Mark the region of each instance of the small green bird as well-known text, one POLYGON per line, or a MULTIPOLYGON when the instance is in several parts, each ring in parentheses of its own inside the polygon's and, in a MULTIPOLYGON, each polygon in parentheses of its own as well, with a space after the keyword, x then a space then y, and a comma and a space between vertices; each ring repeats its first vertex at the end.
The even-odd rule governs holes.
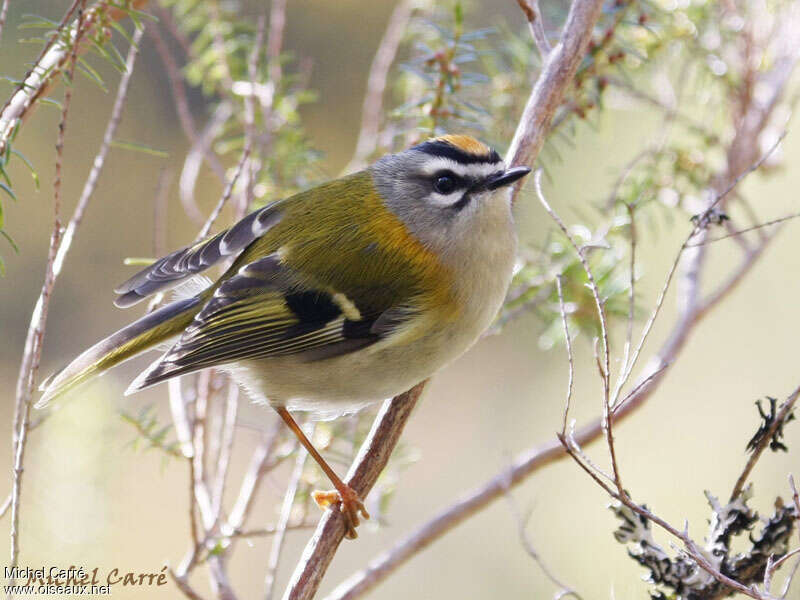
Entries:
POLYGON ((208 367, 222 368, 247 390, 254 402, 275 408, 330 479, 337 492, 315 493, 321 507, 338 503, 347 521, 348 537, 354 537, 360 514, 369 516, 357 494, 334 473, 291 417, 290 410, 312 411, 317 418, 332 418, 409 389, 466 351, 489 326, 502 303, 512 275, 516 246, 508 187, 530 172, 528 167, 507 168, 497 153, 472 137, 449 135, 431 139, 400 153, 387 155, 362 171, 318 186, 253 212, 226 231, 165 256, 118 287, 115 305, 127 308, 152 294, 177 286, 223 260, 234 260, 221 277, 191 297, 177 300, 145 316, 88 349, 42 385, 41 405, 129 358, 168 341, 172 347, 132 382, 126 394, 208 367))

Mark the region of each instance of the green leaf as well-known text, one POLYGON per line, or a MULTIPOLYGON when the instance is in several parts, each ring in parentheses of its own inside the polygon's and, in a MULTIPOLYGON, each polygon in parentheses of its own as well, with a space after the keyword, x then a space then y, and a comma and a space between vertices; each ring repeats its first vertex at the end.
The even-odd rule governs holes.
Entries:
POLYGON ((64 110, 62 104, 58 101, 51 98, 41 98, 39 101, 40 104, 44 104, 53 106, 60 110, 64 110))
POLYGON ((17 245, 14 241, 6 231, 2 229, 0 229, 0 236, 4 237, 8 242, 11 246, 15 253, 17 254, 19 253, 19 249, 17 245))
POLYGON ((86 60, 82 58, 78 58, 78 63, 79 71, 85 75, 90 80, 96 83, 104 92, 108 91, 102 79, 95 69, 90 66, 86 60))
POLYGON ((9 186, 4 183, 0 182, 0 189, 1 189, 7 193, 12 199, 16 201, 17 199, 15 194, 9 186))
POLYGON ((129 44, 133 45, 133 38, 121 24, 115 21, 114 21, 109 24, 113 28, 123 36, 127 40, 129 44))
POLYGON ((140 152, 161 158, 168 158, 169 156, 168 152, 152 148, 138 143, 120 140, 112 142, 111 146, 117 148, 140 152))
POLYGON ((20 152, 12 148, 11 152, 20 158, 30 171, 37 191, 39 188, 39 179, 38 174, 32 164, 26 156, 20 152))

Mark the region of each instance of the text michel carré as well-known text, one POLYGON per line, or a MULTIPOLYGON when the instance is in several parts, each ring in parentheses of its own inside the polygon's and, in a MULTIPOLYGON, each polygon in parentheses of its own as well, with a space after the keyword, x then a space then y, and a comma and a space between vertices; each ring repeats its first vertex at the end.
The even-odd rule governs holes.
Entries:
POLYGON ((105 584, 112 585, 120 584, 124 586, 162 586, 167 584, 166 565, 158 572, 145 573, 123 572, 119 568, 114 568, 107 572, 104 577, 97 567, 88 571, 82 567, 69 566, 69 568, 53 567, 46 568, 16 567, 4 567, 4 575, 6 579, 26 579, 28 585, 61 585, 84 586, 105 584))

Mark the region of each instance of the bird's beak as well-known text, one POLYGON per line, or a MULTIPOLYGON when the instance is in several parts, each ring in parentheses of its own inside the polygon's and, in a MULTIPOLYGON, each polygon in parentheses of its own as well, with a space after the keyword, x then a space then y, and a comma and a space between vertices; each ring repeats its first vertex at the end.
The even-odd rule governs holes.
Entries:
POLYGON ((528 174, 532 170, 528 167, 512 167, 503 172, 490 177, 487 183, 487 187, 489 190, 493 190, 510 185, 528 174))

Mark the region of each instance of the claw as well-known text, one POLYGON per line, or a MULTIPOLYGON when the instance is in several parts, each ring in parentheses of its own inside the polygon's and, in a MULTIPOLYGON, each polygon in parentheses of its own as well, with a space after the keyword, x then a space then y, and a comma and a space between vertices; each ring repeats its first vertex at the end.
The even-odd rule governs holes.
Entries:
POLYGON ((370 518, 369 514, 364 504, 355 491, 347 485, 342 490, 320 491, 313 491, 312 497, 317 505, 324 510, 334 505, 338 505, 341 513, 344 516, 346 529, 345 536, 349 539, 353 539, 357 538, 356 528, 360 523, 359 512, 366 519, 370 518))

